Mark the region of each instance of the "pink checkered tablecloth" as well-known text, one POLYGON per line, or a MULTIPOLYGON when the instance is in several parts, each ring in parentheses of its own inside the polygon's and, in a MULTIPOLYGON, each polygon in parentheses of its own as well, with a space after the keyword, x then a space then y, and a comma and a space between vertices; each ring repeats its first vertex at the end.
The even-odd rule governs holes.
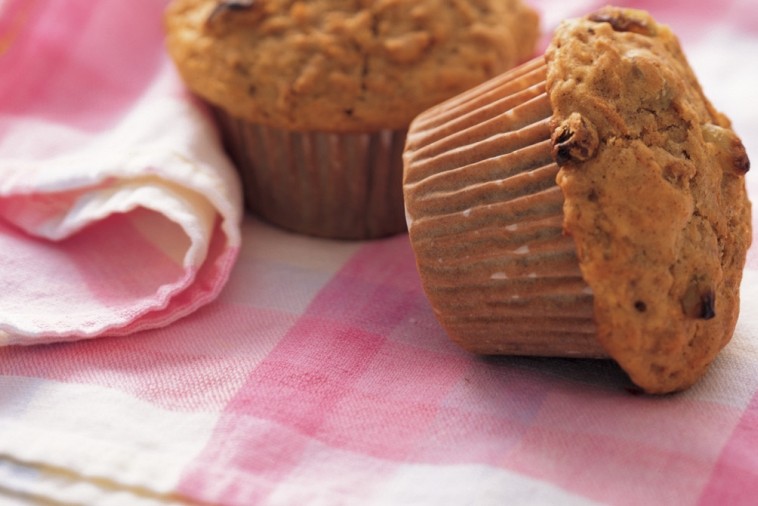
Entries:
MULTIPOLYGON (((168 0, 0 0, 0 345, 0 432, 0 504, 212 504, 271 505, 610 504, 631 505, 758 504, 758 257, 750 252, 743 284, 743 306, 735 336, 700 383, 684 393, 662 397, 640 396, 614 364, 606 361, 528 358, 480 358, 456 348, 441 330, 420 287, 408 239, 405 235, 371 242, 338 242, 291 235, 241 213, 239 184, 205 112, 183 90, 164 51, 160 17, 168 0)), ((646 9, 676 31, 708 97, 731 118, 751 157, 758 158, 758 62, 758 8, 754 0, 640 1, 617 4, 646 9)), ((532 0, 541 11, 546 35, 564 17, 581 15, 606 3, 593 1, 532 0)), ((755 200, 758 182, 748 173, 748 189, 755 200)))

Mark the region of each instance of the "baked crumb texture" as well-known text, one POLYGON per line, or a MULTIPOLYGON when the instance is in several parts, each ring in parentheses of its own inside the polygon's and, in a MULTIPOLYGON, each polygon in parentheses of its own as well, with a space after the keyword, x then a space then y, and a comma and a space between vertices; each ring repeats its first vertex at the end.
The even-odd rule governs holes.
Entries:
POLYGON ((548 66, 547 87, 553 109, 551 124, 554 157, 561 167, 556 180, 564 195, 564 229, 575 241, 581 273, 594 294, 594 310, 599 342, 641 388, 652 393, 676 392, 693 384, 732 337, 739 311, 739 288, 747 250, 751 241, 751 213, 744 182, 749 162, 741 141, 731 129, 729 120, 710 105, 686 60, 679 43, 668 27, 658 24, 645 12, 607 7, 582 19, 566 21, 559 27, 545 56, 548 66))
POLYGON ((405 129, 413 117, 430 106, 471 87, 531 57, 538 37, 538 15, 519 0, 310 0, 175 0, 166 12, 167 46, 186 84, 200 96, 244 120, 290 130, 316 130, 338 132, 361 132, 382 129, 405 129))
POLYGON ((606 8, 582 19, 566 21, 558 28, 546 55, 423 112, 410 126, 404 156, 404 193, 408 228, 424 289, 440 322, 454 341, 475 353, 594 357, 610 356, 648 393, 668 393, 692 386, 732 336, 739 311, 739 287, 752 228, 744 177, 750 165, 745 150, 726 118, 708 103, 672 32, 641 11, 606 8))

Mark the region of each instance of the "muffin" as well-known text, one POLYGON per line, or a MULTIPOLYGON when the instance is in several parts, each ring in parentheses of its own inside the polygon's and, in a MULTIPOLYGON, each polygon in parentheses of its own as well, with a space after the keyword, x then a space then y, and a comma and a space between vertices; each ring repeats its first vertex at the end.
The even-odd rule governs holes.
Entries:
POLYGON ((229 153, 242 174, 248 208, 268 221, 296 232, 331 238, 362 239, 391 235, 405 230, 402 197, 402 154, 408 124, 418 113, 533 57, 538 33, 538 15, 519 0, 446 1, 442 0, 378 0, 370 1, 318 0, 298 2, 279 0, 173 0, 166 13, 167 48, 187 86, 213 108, 229 153))
POLYGON ((739 311, 739 288, 752 228, 744 177, 750 166, 744 147, 726 118, 708 102, 672 31, 642 11, 608 7, 580 19, 566 20, 556 29, 546 54, 424 112, 410 126, 405 154, 404 191, 409 232, 423 286, 440 322, 455 342, 476 353, 613 358, 639 387, 652 394, 682 390, 696 382, 732 336, 739 311))

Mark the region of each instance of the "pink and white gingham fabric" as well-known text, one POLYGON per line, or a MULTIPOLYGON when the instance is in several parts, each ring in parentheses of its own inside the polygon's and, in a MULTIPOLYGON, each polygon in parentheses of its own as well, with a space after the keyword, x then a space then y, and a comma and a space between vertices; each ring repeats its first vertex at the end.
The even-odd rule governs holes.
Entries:
MULTIPOLYGON (((703 380, 687 392, 667 397, 641 397, 611 361, 474 357, 452 345, 438 325, 421 290, 407 236, 355 243, 319 240, 285 233, 241 214, 238 183, 204 111, 183 90, 163 50, 160 17, 167 0, 0 0, 0 340, 6 344, 59 343, 0 347, 0 504, 160 505, 165 504, 296 505, 596 504, 753 505, 758 497, 758 258, 751 250, 743 284, 743 307, 735 336, 703 380)), ((758 104, 753 91, 758 79, 758 13, 753 0, 629 1, 623 5, 644 8, 675 29, 711 101, 731 117, 751 156, 758 157, 758 104)), ((541 11, 546 34, 562 18, 586 13, 606 2, 532 0, 541 11)), ((756 199, 758 182, 748 173, 749 192, 756 199)))

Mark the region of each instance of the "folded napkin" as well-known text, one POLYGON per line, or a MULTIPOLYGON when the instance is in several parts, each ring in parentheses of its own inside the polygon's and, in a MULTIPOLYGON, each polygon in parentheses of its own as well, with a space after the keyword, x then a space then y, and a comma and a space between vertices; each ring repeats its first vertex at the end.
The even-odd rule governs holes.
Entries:
POLYGON ((162 48, 161 12, 167 2, 152 0, 90 2, 86 0, 46 1, 13 0, 0 3, 0 77, 0 287, 0 344, 28 344, 127 333, 166 325, 216 298, 227 279, 240 246, 241 197, 237 178, 206 115, 185 92, 162 48))

